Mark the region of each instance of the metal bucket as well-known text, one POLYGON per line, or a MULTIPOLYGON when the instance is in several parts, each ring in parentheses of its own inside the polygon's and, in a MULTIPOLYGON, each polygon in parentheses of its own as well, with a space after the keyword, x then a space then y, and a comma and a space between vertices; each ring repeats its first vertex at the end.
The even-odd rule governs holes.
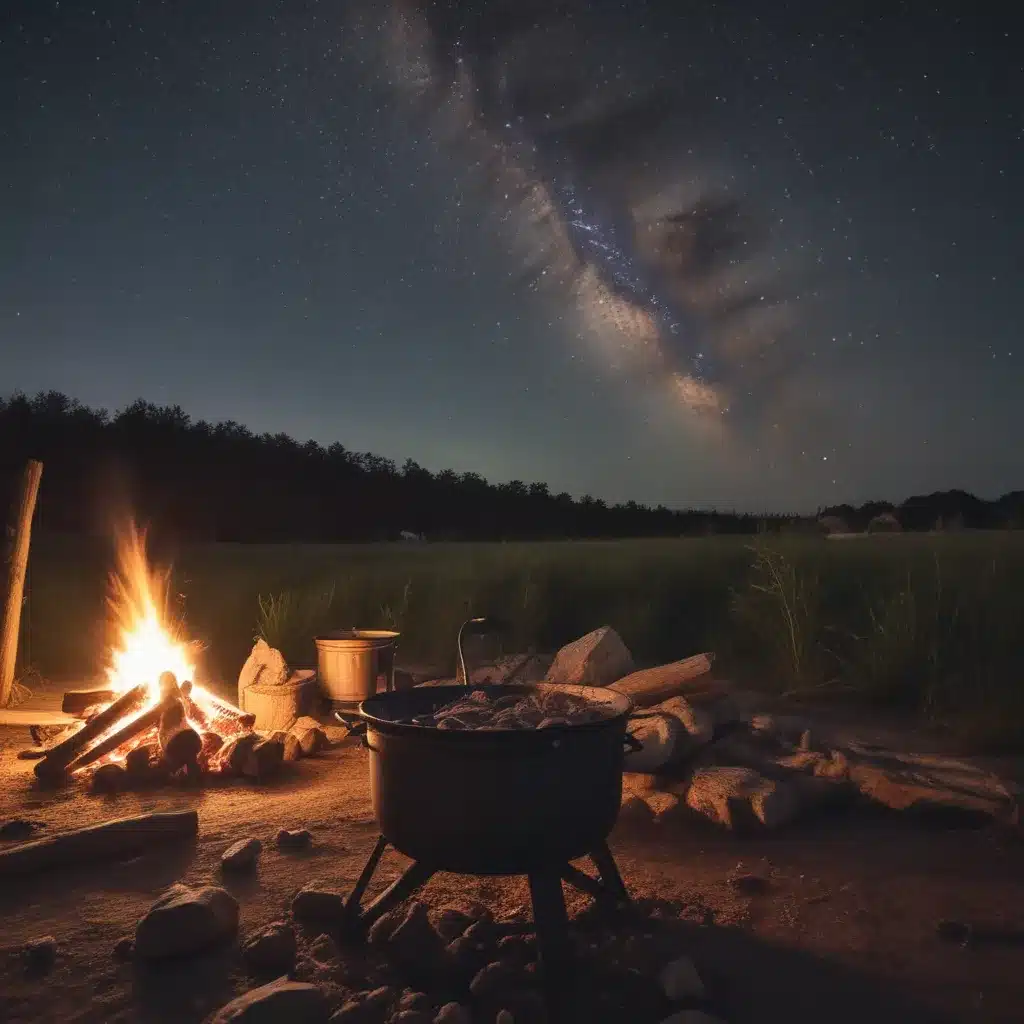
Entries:
POLYGON ((360 702, 381 691, 393 690, 395 651, 400 634, 396 631, 351 629, 332 632, 315 638, 318 656, 318 677, 320 689, 336 708, 354 710, 360 702))

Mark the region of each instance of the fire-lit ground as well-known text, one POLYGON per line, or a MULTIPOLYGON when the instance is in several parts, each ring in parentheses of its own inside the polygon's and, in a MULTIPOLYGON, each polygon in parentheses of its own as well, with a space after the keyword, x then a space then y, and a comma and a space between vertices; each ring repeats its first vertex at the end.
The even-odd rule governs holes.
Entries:
MULTIPOLYGON (((683 900, 682 951, 691 954, 724 1017, 733 1023, 818 1021, 842 1022, 1019 1021, 1024 998, 1024 950, 999 946, 964 950, 935 936, 939 919, 996 923, 1024 903, 1024 851, 1003 845, 992 832, 935 832, 888 817, 846 816, 798 827, 770 839, 745 839, 673 825, 621 826, 612 837, 613 852, 633 894, 683 900), (729 882, 738 865, 769 880, 765 893, 748 895, 729 882)), ((0 990, 0 1020, 7 1022, 196 1022, 249 985, 236 942, 221 952, 148 971, 116 960, 111 953, 164 888, 175 882, 224 884, 241 903, 240 935, 285 915, 297 889, 316 878, 344 890, 355 880, 376 836, 368 794, 366 754, 356 743, 292 764, 271 786, 239 785, 203 790, 167 789, 101 798, 84 794, 79 786, 45 794, 36 789, 30 763, 14 759, 23 738, 17 730, 0 730, 0 820, 22 816, 45 824, 43 834, 148 810, 196 808, 200 818, 199 841, 117 864, 98 864, 0 883, 3 946, 16 948, 35 937, 51 933, 59 944, 56 963, 45 977, 29 977, 18 957, 4 958, 0 990), (221 874, 219 856, 232 842, 252 835, 264 841, 257 875, 236 881, 221 874), (280 827, 310 829, 315 840, 306 854, 278 852, 272 840, 280 827)), ((523 882, 438 876, 423 893, 433 905, 480 898, 500 913, 527 902, 523 882)), ((373 884, 381 886, 399 871, 400 859, 389 853, 373 884)), ((572 908, 587 902, 572 894, 572 908)))

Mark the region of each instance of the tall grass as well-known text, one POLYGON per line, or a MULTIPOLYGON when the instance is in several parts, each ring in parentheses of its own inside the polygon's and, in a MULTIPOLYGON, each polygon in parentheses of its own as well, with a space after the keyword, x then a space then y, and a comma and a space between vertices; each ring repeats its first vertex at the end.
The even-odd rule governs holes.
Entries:
MULTIPOLYGON (((179 551, 174 580, 191 636, 204 644, 206 672, 231 682, 256 634, 281 648, 294 666, 315 664, 314 634, 337 627, 394 628, 401 632, 399 660, 453 672, 455 633, 464 617, 488 612, 512 623, 502 642, 505 651, 550 650, 601 624, 615 625, 641 663, 655 663, 707 649, 717 650, 720 664, 750 685, 790 694, 837 693, 908 710, 980 737, 1010 744, 1024 739, 1024 649, 1019 636, 1024 618, 1024 534, 967 534, 882 537, 839 543, 802 537, 717 538, 650 541, 531 544, 274 546, 206 545, 179 551)), ((27 663, 53 678, 83 678, 97 669, 106 646, 103 592, 108 553, 74 540, 40 536, 34 543, 25 627, 27 663)))

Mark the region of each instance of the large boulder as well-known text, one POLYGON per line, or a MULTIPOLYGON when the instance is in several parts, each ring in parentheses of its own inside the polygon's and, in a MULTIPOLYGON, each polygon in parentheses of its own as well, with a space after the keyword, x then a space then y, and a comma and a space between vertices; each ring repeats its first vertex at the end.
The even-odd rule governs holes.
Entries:
POLYGON ((193 888, 177 883, 164 893, 137 924, 135 935, 135 951, 137 958, 153 960, 192 954, 234 937, 238 928, 239 908, 235 899, 224 889, 212 886, 193 888))
POLYGON ((547 681, 554 683, 601 686, 607 686, 632 672, 634 668, 633 656, 615 630, 609 626, 604 626, 561 648, 547 673, 547 681))
POLYGON ((209 1020, 209 1024, 279 1024, 283 1021, 293 1024, 323 1024, 329 1018, 329 1005, 323 992, 314 985, 290 980, 286 977, 282 977, 270 983, 247 992, 221 1007, 209 1020))
POLYGON ((238 681, 239 706, 244 710, 243 700, 246 691, 254 686, 266 687, 283 686, 289 676, 289 669, 281 652, 271 646, 262 638, 258 638, 241 670, 238 681))

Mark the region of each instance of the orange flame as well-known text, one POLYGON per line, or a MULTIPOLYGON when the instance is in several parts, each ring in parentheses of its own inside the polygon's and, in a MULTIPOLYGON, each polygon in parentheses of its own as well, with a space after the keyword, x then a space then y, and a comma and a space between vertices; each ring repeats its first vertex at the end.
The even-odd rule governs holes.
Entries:
POLYGON ((119 540, 117 550, 118 571, 111 576, 109 604, 119 632, 119 639, 110 656, 106 677, 110 688, 122 692, 142 683, 147 685, 151 704, 159 699, 158 681, 162 672, 171 671, 179 683, 193 679, 195 668, 193 646, 179 638, 171 627, 168 612, 170 585, 170 571, 150 569, 147 561, 144 535, 132 523, 119 540))

